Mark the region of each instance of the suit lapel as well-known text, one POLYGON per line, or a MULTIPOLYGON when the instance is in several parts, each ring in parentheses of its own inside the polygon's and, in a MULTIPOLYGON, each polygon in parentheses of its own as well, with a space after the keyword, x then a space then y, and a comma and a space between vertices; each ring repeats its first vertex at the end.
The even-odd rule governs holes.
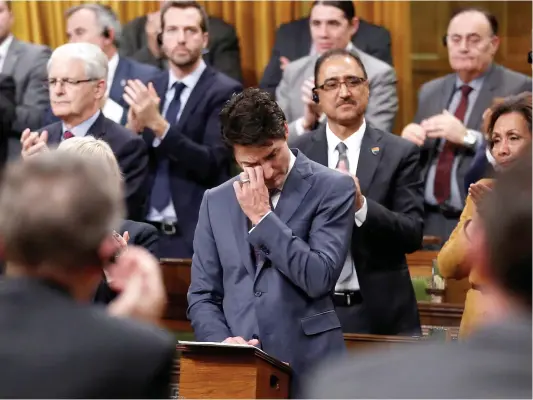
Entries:
POLYGON ((250 244, 247 239, 249 230, 250 229, 247 217, 242 210, 235 196, 232 200, 231 212, 232 216, 231 219, 233 226, 234 235, 237 247, 239 250, 242 261, 246 269, 249 273, 251 277, 254 277, 256 273, 256 269, 251 255, 252 249, 250 244))
POLYGON ((454 91, 456 82, 456 74, 449 74, 446 78, 443 84, 442 91, 442 95, 440 98, 439 110, 435 110, 435 114, 439 114, 443 112, 443 110, 447 109, 454 91))
POLYGON ((308 158, 324 166, 328 166, 328 153, 326 131, 326 124, 324 124, 311 134, 313 135, 310 144, 310 148, 305 152, 308 158))
POLYGON ((105 135, 106 135, 105 128, 105 117, 104 115, 101 111, 98 117, 93 124, 88 130, 86 136, 90 135, 97 139, 104 139, 105 135))
POLYGON ((468 120, 466 126, 471 129, 479 130, 481 125, 482 116, 484 112, 492 103, 494 95, 493 93, 500 81, 500 70, 496 65, 492 65, 486 76, 475 103, 473 107, 468 120))
POLYGON ((18 60, 19 56, 20 49, 19 45, 18 40, 14 38, 11 44, 8 49, 1 73, 8 75, 13 75, 15 70, 16 64, 18 60))
POLYGON ((48 143, 51 144, 59 144, 61 140, 62 132, 62 122, 57 122, 51 125, 50 125, 48 129, 47 128, 48 134, 48 143))
POLYGON ((375 131, 368 125, 367 125, 362 142, 358 162, 356 175, 359 180, 361 192, 366 193, 369 188, 384 151, 384 143, 381 142, 381 135, 375 131))
POLYGON ((129 67, 127 63, 123 57, 119 57, 119 61, 113 78, 113 82, 111 82, 111 86, 109 94, 109 98, 110 98, 125 108, 129 108, 123 98, 124 86, 126 85, 126 81, 124 77, 129 76, 128 71, 129 67))
POLYGON ((208 88, 211 82, 211 77, 216 73, 208 66, 207 66, 192 91, 179 118, 178 125, 179 126, 183 125, 187 121, 189 116, 196 106, 199 101, 203 99, 208 88))

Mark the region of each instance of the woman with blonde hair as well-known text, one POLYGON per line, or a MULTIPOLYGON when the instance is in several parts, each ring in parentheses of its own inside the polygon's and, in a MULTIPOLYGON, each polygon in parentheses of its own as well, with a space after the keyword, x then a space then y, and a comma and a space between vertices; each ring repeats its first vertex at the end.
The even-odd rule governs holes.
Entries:
MULTIPOLYGON (((483 307, 483 283, 477 273, 476 268, 468 263, 467 252, 469 245, 469 233, 472 221, 475 217, 477 206, 482 200, 486 193, 490 192, 493 185, 493 179, 482 179, 469 187, 469 193, 458 224, 439 253, 437 260, 440 273, 444 278, 462 279, 468 276, 472 287, 467 293, 464 310, 459 333, 461 338, 469 334, 479 321, 486 318, 489 310, 483 307)), ((493 106, 488 115, 488 125, 489 149, 495 160, 496 179, 498 179, 498 172, 512 164, 524 149, 532 142, 532 100, 531 93, 524 93, 516 96, 510 96, 500 103, 493 106)))

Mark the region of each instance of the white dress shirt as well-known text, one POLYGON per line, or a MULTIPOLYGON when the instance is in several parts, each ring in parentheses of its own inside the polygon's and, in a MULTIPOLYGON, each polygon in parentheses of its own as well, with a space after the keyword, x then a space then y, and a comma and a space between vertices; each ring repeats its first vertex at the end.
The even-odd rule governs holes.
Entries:
POLYGON ((118 53, 115 53, 108 62, 108 68, 107 83, 106 96, 109 96, 110 91, 116 71, 118 67, 119 60, 119 56, 118 53))
MULTIPOLYGON (((174 126, 179 120, 190 96, 206 67, 206 63, 202 60, 199 66, 192 72, 181 80, 178 79, 170 69, 169 72, 169 81, 165 97, 165 102, 162 110, 162 114, 164 117, 174 96, 175 90, 173 86, 175 82, 183 82, 186 86, 182 91, 180 95, 180 107, 176 121, 169 121, 169 129, 159 138, 155 137, 151 145, 154 147, 158 147, 167 134, 170 128, 170 125, 174 126)), ((176 222, 177 218, 172 198, 168 206, 160 212, 151 207, 147 217, 147 221, 158 222, 176 222)))
MULTIPOLYGON (((349 165, 349 171, 351 175, 356 175, 361 146, 366 127, 366 121, 364 120, 359 129, 342 142, 347 146, 347 157, 349 165)), ((335 291, 356 291, 360 288, 355 267, 351 253, 351 251, 349 251, 342 270, 350 269, 351 271, 345 280, 337 282, 335 287, 335 291)), ((342 141, 331 130, 328 123, 326 127, 326 132, 328 156, 328 168, 336 169, 339 159, 339 153, 336 147, 342 141)), ((355 223, 359 228, 365 222, 367 213, 367 202, 363 196, 363 205, 355 214, 355 223)))
POLYGON ((13 35, 9 35, 0 45, 0 71, 4 72, 3 71, 4 62, 5 62, 9 48, 13 40, 13 35))
MULTIPOLYGON (((68 129, 62 121, 62 133, 64 134, 67 130, 71 133, 76 137, 82 137, 86 136, 89 130, 99 116, 101 111, 99 110, 89 118, 76 126, 72 127, 73 128, 68 129)), ((60 141, 63 141, 63 136, 62 136, 60 141)))

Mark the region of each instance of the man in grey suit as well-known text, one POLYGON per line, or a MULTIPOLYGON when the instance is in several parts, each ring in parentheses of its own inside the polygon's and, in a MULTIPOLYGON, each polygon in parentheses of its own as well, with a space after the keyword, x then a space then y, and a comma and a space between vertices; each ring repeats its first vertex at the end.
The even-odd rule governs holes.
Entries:
POLYGON ((276 90, 276 99, 284 112, 289 122, 289 133, 291 138, 295 137, 316 128, 318 122, 324 119, 320 110, 320 106, 312 101, 312 89, 315 85, 313 76, 316 62, 320 55, 331 49, 345 49, 355 52, 362 61, 367 71, 370 85, 370 97, 365 117, 368 122, 376 128, 391 132, 398 107, 395 71, 390 65, 356 48, 350 40, 357 29, 357 20, 354 16, 355 12, 353 2, 343 1, 324 4, 317 2, 313 7, 310 14, 310 31, 316 53, 299 59, 288 64, 283 71, 283 77, 276 90))
POLYGON ((452 16, 444 42, 448 49, 450 64, 455 73, 431 81, 423 85, 418 94, 418 108, 414 121, 403 129, 401 136, 421 147, 421 161, 422 173, 425 183, 425 234, 439 236, 445 241, 457 224, 467 194, 464 185, 465 178, 477 149, 484 145, 482 131, 482 115, 496 97, 503 97, 531 90, 532 81, 530 77, 512 71, 494 63, 494 56, 499 46, 498 23, 494 16, 481 9, 470 8, 459 11, 452 16))
POLYGON ((28 127, 33 130, 40 127, 43 114, 48 105, 48 87, 42 83, 47 79, 46 65, 51 53, 50 49, 44 46, 27 43, 14 38, 11 31, 14 19, 9 1, 0 1, 0 70, 3 74, 12 76, 16 85, 15 97, 16 105, 16 118, 13 124, 12 135, 9 139, 9 149, 10 157, 19 157, 21 148, 19 141, 21 132, 28 127))
POLYGON ((416 344, 411 347, 388 352, 378 351, 348 359, 335 365, 326 365, 318 371, 315 380, 309 382, 306 398, 473 398, 532 398, 532 229, 532 156, 530 147, 517 163, 503 173, 467 228, 471 246, 469 255, 483 282, 484 300, 490 303, 490 312, 485 325, 480 327, 461 343, 416 344))
POLYGON ((349 249, 354 210, 355 186, 352 178, 314 162, 297 150, 290 150, 287 144, 287 126, 283 113, 267 92, 252 87, 233 97, 221 112, 222 133, 227 144, 232 146, 236 160, 244 170, 240 175, 215 188, 206 191, 200 209, 194 241, 194 252, 188 296, 188 313, 197 340, 256 345, 274 357, 289 364, 293 369, 292 396, 299 396, 299 384, 307 369, 319 361, 344 352, 345 348, 340 322, 335 312, 331 295, 340 274, 349 249))

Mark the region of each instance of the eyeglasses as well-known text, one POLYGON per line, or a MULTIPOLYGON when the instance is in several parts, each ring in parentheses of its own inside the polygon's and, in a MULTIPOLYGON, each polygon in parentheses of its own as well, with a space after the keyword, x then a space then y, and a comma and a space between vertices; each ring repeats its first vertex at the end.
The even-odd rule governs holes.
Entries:
POLYGON ((46 80, 45 80, 43 84, 47 87, 55 87, 56 84, 59 83, 63 86, 67 88, 71 88, 80 85, 80 84, 99 80, 94 78, 80 80, 64 78, 62 79, 55 78, 51 78, 46 80))
POLYGON ((343 83, 347 86, 348 89, 354 88, 363 84, 367 79, 355 76, 348 76, 341 80, 334 78, 326 80, 322 85, 316 87, 315 89, 322 89, 328 91, 338 90, 343 83))

